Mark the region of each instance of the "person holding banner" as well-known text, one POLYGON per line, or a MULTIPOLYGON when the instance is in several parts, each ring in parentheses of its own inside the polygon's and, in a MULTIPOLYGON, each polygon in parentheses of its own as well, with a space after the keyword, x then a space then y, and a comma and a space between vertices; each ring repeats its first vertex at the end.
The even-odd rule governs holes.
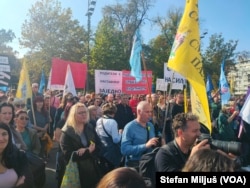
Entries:
POLYGON ((28 110, 28 114, 30 121, 32 124, 34 129, 38 130, 37 131, 38 136, 40 140, 41 146, 41 150, 39 155, 43 158, 45 158, 45 160, 48 156, 48 153, 46 153, 46 146, 48 142, 48 140, 43 140, 44 136, 46 136, 49 126, 50 120, 48 111, 45 108, 44 101, 44 97, 42 96, 36 96, 33 103, 33 110, 28 110))
POLYGON ((30 99, 29 97, 27 100, 26 105, 27 109, 31 109, 31 105, 33 105, 33 103, 34 100, 36 96, 40 96, 43 97, 43 94, 41 93, 39 93, 39 84, 37 83, 32 83, 31 87, 32 93, 32 98, 30 99), (33 100, 32 102, 31 100, 32 100, 33 100))

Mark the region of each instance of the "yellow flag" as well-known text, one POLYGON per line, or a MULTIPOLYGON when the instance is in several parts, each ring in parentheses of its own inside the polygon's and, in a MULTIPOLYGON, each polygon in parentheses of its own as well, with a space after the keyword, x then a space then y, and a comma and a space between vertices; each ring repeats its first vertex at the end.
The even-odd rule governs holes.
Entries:
POLYGON ((23 65, 20 73, 20 77, 17 89, 16 97, 19 98, 25 99, 30 98, 32 97, 32 93, 30 81, 29 76, 28 70, 26 64, 26 62, 23 62, 23 65))
POLYGON ((198 4, 198 0, 186 0, 186 4, 185 8, 175 39, 170 55, 168 63, 168 67, 184 76, 189 82, 197 96, 197 101, 195 101, 203 110, 198 110, 192 106, 192 112, 200 117, 205 117, 206 119, 203 124, 211 131, 211 122, 209 110, 208 101, 205 82, 203 69, 203 65, 200 53, 200 44, 199 21, 198 4))

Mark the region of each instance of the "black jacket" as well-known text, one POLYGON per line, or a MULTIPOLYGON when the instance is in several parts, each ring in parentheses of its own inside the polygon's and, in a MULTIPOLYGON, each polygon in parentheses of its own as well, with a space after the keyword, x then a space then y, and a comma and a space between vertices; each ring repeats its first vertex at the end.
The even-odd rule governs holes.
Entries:
POLYGON ((119 103, 121 104, 116 104, 117 110, 115 114, 114 118, 117 122, 119 129, 124 129, 125 125, 129 122, 135 119, 134 115, 132 111, 132 108, 130 106, 119 103))
POLYGON ((156 172, 166 172, 181 171, 190 154, 190 151, 188 154, 184 154, 180 149, 175 140, 173 140, 160 148, 155 157, 155 164, 156 172))
POLYGON ((94 142, 96 144, 96 148, 94 152, 93 153, 89 153, 88 149, 82 156, 74 155, 73 157, 73 161, 76 161, 78 165, 79 173, 80 177, 81 187, 86 188, 90 188, 95 187, 99 180, 100 180, 100 176, 96 170, 94 163, 94 159, 98 156, 99 144, 99 142, 96 133, 90 124, 86 124, 84 128, 84 133, 86 137, 87 141, 87 146, 84 146, 81 141, 81 139, 79 135, 75 133, 75 131, 72 126, 67 126, 67 128, 62 130, 62 133, 60 141, 60 146, 65 158, 67 164, 71 156, 72 152, 76 151, 81 148, 85 148, 89 147, 90 143, 90 141, 94 142))

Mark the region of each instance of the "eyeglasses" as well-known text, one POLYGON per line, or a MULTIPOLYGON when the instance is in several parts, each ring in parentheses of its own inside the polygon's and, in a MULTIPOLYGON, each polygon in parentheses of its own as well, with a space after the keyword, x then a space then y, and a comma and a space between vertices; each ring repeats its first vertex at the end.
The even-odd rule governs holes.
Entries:
POLYGON ((84 111, 76 113, 79 115, 83 115, 87 114, 87 111, 84 111))
POLYGON ((18 108, 24 108, 25 106, 25 104, 16 104, 15 106, 18 108))
POLYGON ((29 118, 27 117, 20 117, 20 120, 27 120, 28 122, 29 118))

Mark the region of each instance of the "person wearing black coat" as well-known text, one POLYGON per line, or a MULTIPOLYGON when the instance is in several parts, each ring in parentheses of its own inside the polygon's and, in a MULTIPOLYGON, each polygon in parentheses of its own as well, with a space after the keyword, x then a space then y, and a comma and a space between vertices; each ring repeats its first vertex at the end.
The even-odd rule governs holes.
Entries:
POLYGON ((114 119, 116 120, 119 129, 124 129, 125 125, 129 122, 135 119, 134 115, 132 111, 132 109, 128 104, 129 97, 125 94, 124 94, 122 95, 121 96, 121 101, 116 106, 117 110, 115 114, 114 119))
POLYGON ((102 176, 102 174, 98 171, 95 163, 98 156, 100 144, 100 140, 98 140, 96 133, 91 124, 89 124, 89 116, 87 107, 81 103, 77 103, 71 107, 67 120, 62 130, 60 141, 60 146, 67 165, 73 152, 76 152, 73 156, 73 161, 76 161, 78 166, 79 171, 80 181, 81 187, 86 188, 86 187, 90 188, 94 188, 97 184, 102 176))

